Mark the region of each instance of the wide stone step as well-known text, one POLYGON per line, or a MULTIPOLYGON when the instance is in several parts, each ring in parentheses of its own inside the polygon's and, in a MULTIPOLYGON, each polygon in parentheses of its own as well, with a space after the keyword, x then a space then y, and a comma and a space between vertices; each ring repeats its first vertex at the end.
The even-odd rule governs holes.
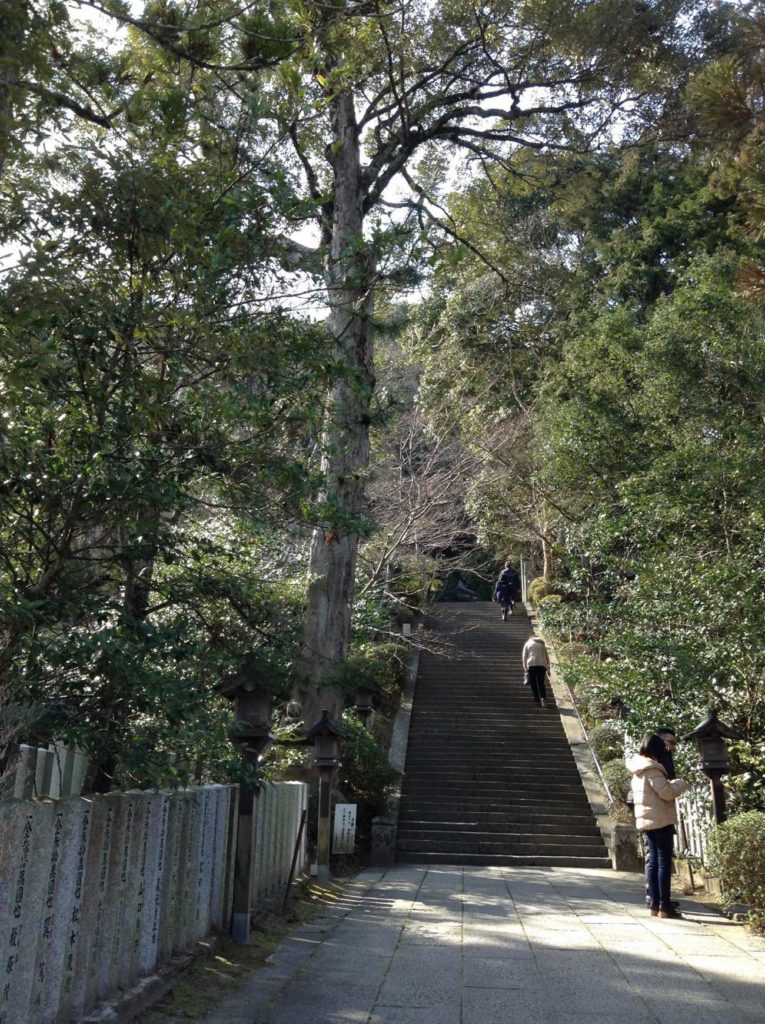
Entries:
POLYGON ((442 787, 434 780, 420 784, 416 778, 404 777, 403 796, 413 801, 440 800, 448 804, 472 804, 476 806, 480 803, 493 802, 499 804, 520 803, 524 805, 534 804, 545 810, 548 803, 567 803, 577 799, 585 806, 590 806, 582 789, 572 786, 564 789, 551 785, 535 788, 525 785, 485 787, 470 779, 463 784, 454 782, 442 787))
POLYGON ((544 813, 547 817, 559 820, 571 817, 595 820, 592 811, 586 801, 575 800, 556 800, 542 805, 539 801, 527 800, 486 799, 479 801, 468 801, 463 797, 452 801, 443 799, 417 796, 408 801, 405 796, 403 802, 408 816, 411 807, 411 815, 422 820, 448 820, 453 813, 460 820, 480 820, 478 816, 488 814, 524 817, 530 813, 544 813))
POLYGON ((418 728, 433 728, 438 730, 451 728, 460 731, 465 727, 475 729, 483 727, 495 730, 522 725, 544 732, 556 733, 560 737, 560 725, 553 707, 542 708, 532 701, 521 709, 502 709, 491 715, 468 715, 458 708, 447 710, 417 713, 412 718, 412 725, 418 728))
POLYGON ((581 791, 581 786, 575 781, 522 782, 514 781, 496 781, 489 784, 470 778, 449 780, 448 785, 443 780, 414 778, 405 777, 404 792, 407 796, 414 796, 419 792, 426 793, 430 796, 441 795, 446 797, 460 793, 476 793, 476 795, 490 795, 510 798, 517 795, 526 798, 535 797, 542 802, 545 798, 556 799, 565 799, 581 791), (478 794, 479 787, 483 792, 478 794))
POLYGON ((561 857, 565 856, 596 857, 602 854, 603 846, 597 843, 589 844, 573 838, 567 842, 558 837, 558 841, 546 841, 548 837, 520 837, 516 840, 509 837, 492 837, 485 840, 466 834, 458 838, 451 834, 416 840, 404 835, 397 844, 397 848, 401 853, 484 854, 499 856, 542 856, 561 857))
MULTIPOLYGON (((501 774, 506 778, 512 775, 518 778, 534 778, 535 774, 542 778, 547 778, 551 775, 571 775, 578 770, 573 761, 542 768, 530 761, 524 761, 508 756, 498 761, 485 764, 472 762, 472 774, 486 776, 492 774, 501 774)), ((421 757, 416 760, 407 761, 407 775, 418 775, 422 772, 437 772, 453 774, 454 763, 451 759, 421 757)))
POLYGON ((470 805, 457 810, 450 807, 434 807, 428 804, 418 806, 409 805, 402 812, 398 823, 427 824, 431 822, 447 824, 454 823, 458 824, 467 821, 488 825, 495 822, 503 825, 536 827, 541 826, 577 832, 581 829, 591 827, 596 829, 591 811, 575 814, 562 810, 558 813, 551 813, 529 809, 508 809, 478 810, 470 805))
MULTIPOLYGON (((530 739, 518 744, 488 737, 482 743, 480 736, 470 737, 458 737, 420 742, 413 751, 411 757, 428 757, 446 754, 454 762, 463 757, 480 757, 485 760, 509 756, 538 764, 551 764, 551 759, 570 758, 570 749, 557 743, 540 743, 530 739)), ((414 741, 422 737, 413 736, 414 741)))
POLYGON ((569 769, 548 770, 544 773, 527 773, 516 768, 509 768, 506 773, 481 770, 474 772, 453 772, 441 771, 437 768, 429 769, 422 768, 414 770, 407 768, 404 781, 405 785, 425 783, 431 785, 441 782, 448 786, 470 784, 474 786, 479 785, 494 789, 498 786, 509 788, 514 792, 522 790, 529 786, 537 787, 535 791, 548 786, 571 785, 577 788, 580 784, 579 778, 569 769))
POLYGON ((543 708, 531 701, 518 709, 500 709, 494 715, 482 716, 464 714, 462 709, 456 708, 445 711, 436 709, 414 713, 412 717, 412 724, 422 728, 429 727, 439 730, 454 729, 461 730, 463 726, 468 725, 475 728, 477 723, 494 728, 523 724, 531 726, 542 731, 556 731, 560 737, 560 724, 555 710, 551 707, 543 708))
POLYGON ((511 748, 494 752, 475 750, 469 752, 469 761, 460 758, 461 751, 421 751, 408 757, 406 763, 407 769, 442 768, 453 771, 465 767, 478 770, 516 769, 525 775, 531 776, 536 772, 549 772, 559 770, 577 770, 572 756, 562 756, 557 753, 549 757, 535 758, 522 752, 516 752, 511 748))
POLYGON ((543 804, 538 800, 521 797, 502 797, 464 798, 453 795, 442 796, 413 797, 404 801, 402 811, 411 809, 417 813, 442 814, 449 812, 483 814, 524 814, 531 810, 547 814, 589 814, 592 818, 592 811, 583 794, 582 799, 546 800, 543 804))
POLYGON ((435 864, 459 866, 550 867, 578 868, 587 869, 611 869, 611 863, 607 856, 580 856, 564 855, 560 856, 540 855, 509 855, 430 852, 397 851, 396 858, 399 863, 426 864, 435 864))
POLYGON ((592 838, 598 844, 601 838, 599 831, 594 823, 566 824, 533 823, 527 822, 512 823, 507 820, 485 821, 470 820, 458 821, 444 821, 438 820, 430 821, 405 819, 398 822, 398 834, 416 838, 423 838, 431 834, 444 833, 481 833, 487 835, 529 835, 540 836, 592 838))
POLYGON ((435 773, 429 774, 406 775, 403 788, 407 795, 413 795, 419 790, 426 790, 430 793, 439 792, 478 794, 479 790, 496 795, 510 795, 522 794, 529 796, 545 797, 545 795, 566 797, 579 790, 579 780, 566 774, 546 776, 542 779, 521 779, 516 776, 512 781, 508 781, 506 776, 488 777, 479 773, 474 776, 469 774, 448 776, 435 773))
POLYGON ((478 751, 495 752, 512 751, 536 756, 538 761, 543 759, 543 754, 557 751, 564 754, 571 750, 557 731, 541 729, 523 728, 522 724, 517 723, 495 729, 466 727, 461 729, 457 727, 435 729, 431 727, 421 727, 410 730, 410 739, 418 743, 412 750, 419 752, 423 750, 447 750, 453 755, 455 749, 469 749, 478 751))
MULTIPOLYGON (((540 764, 527 758, 515 757, 511 754, 505 754, 500 757, 478 760, 472 759, 470 765, 472 773, 500 774, 507 778, 511 772, 516 772, 520 775, 531 777, 538 774, 542 777, 560 772, 577 773, 577 767, 573 760, 560 762, 544 762, 540 764)), ((407 758, 407 772, 422 771, 439 771, 452 775, 460 769, 455 764, 454 758, 445 757, 441 754, 421 754, 417 757, 407 758)))
POLYGON ((529 761, 508 756, 497 760, 490 758, 485 764, 472 758, 463 760, 446 759, 430 760, 424 757, 416 761, 407 761, 405 771, 407 775, 440 772, 450 774, 501 774, 509 781, 516 779, 522 781, 526 780, 533 781, 535 775, 543 778, 556 773, 566 773, 579 778, 574 764, 566 761, 559 764, 554 760, 541 767, 529 761))
POLYGON ((494 743, 512 739, 525 741, 527 748, 535 741, 545 741, 560 744, 561 739, 559 725, 547 719, 541 723, 537 717, 527 720, 515 716, 507 721, 485 722, 466 720, 458 723, 453 720, 458 718, 460 714, 454 713, 451 723, 435 716, 432 721, 417 719, 413 720, 410 732, 410 737, 426 739, 430 736, 437 737, 462 737, 473 740, 483 738, 494 743))

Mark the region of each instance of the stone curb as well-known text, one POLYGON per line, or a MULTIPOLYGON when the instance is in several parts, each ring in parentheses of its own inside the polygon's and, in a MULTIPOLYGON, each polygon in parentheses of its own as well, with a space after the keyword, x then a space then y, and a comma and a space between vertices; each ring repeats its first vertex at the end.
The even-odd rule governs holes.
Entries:
MULTIPOLYGON (((413 648, 406 671, 406 677, 402 700, 395 718, 388 759, 392 767, 403 774, 405 765, 413 704, 421 652, 419 648, 413 648)), ((401 786, 397 785, 396 791, 400 796, 401 786)))
POLYGON ((412 649, 406 672, 406 678, 401 703, 395 717, 388 756, 388 763, 400 774, 387 800, 387 808, 385 816, 373 819, 372 836, 371 863, 373 867, 386 867, 393 864, 395 857, 397 826, 400 809, 404 770, 406 759, 414 696, 416 687, 421 651, 416 647, 412 649))

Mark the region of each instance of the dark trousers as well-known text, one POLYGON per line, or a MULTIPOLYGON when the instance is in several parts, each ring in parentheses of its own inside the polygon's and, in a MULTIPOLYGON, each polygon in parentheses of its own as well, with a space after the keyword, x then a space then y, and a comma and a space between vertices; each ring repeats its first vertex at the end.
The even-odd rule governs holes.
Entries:
POLYGON ((646 884, 651 907, 665 910, 671 909, 671 879, 674 837, 674 825, 669 825, 664 827, 645 831, 646 857, 646 884))
POLYGON ((530 666, 527 671, 533 698, 535 702, 539 703, 542 699, 546 699, 545 682, 547 670, 544 666, 530 666))

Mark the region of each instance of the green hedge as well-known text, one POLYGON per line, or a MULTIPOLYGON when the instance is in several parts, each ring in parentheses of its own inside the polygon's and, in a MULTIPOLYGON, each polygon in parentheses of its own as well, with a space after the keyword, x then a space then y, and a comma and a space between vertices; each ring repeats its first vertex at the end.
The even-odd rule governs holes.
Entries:
POLYGON ((624 749, 623 726, 619 721, 606 721, 590 730, 589 737, 592 748, 601 765, 618 758, 624 758, 624 749))
POLYGON ((551 582, 543 577, 537 577, 528 584, 527 593, 529 599, 532 604, 538 604, 541 599, 552 594, 554 589, 551 582))
POLYGON ((616 758, 601 764, 603 776, 613 796, 617 801, 626 802, 627 796, 629 792, 631 783, 631 775, 624 762, 621 758, 616 758))
POLYGON ((613 708, 611 698, 607 688, 596 682, 580 682, 577 673, 571 673, 570 685, 575 686, 576 702, 579 712, 588 727, 594 727, 595 723, 607 720, 613 715, 613 708))
POLYGON ((734 816, 714 829, 710 835, 708 852, 710 870, 720 876, 726 897, 729 901, 740 899, 750 907, 750 921, 760 929, 765 929, 765 812, 749 811, 734 816))

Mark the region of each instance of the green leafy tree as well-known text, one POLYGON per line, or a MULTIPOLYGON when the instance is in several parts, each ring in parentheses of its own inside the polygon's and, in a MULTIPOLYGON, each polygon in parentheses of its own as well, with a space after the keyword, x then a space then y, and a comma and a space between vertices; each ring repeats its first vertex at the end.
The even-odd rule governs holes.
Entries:
POLYGON ((318 229, 321 245, 312 253, 285 240, 285 259, 312 271, 321 266, 338 373, 328 403, 322 449, 324 525, 314 535, 311 554, 302 673, 306 680, 306 715, 311 718, 321 706, 336 708, 338 696, 321 688, 322 671, 346 656, 365 475, 369 457, 369 425, 374 383, 374 300, 387 283, 400 283, 401 220, 387 225, 383 216, 392 188, 404 189, 405 227, 428 215, 429 203, 413 161, 454 150, 511 163, 516 151, 574 144, 587 147, 606 130, 631 96, 637 122, 655 113, 649 94, 662 88, 662 69, 682 50, 685 29, 677 18, 682 4, 663 3, 657 10, 635 9, 625 18, 622 6, 606 0, 581 8, 558 2, 462 4, 444 2, 429 8, 417 2, 369 5, 350 2, 328 7, 296 3, 273 9, 301 44, 270 77, 236 83, 237 90, 248 88, 273 139, 292 146, 291 174, 303 187, 303 203, 295 206, 287 229, 310 220, 318 229))
POLYGON ((597 330, 570 347, 557 375, 566 384, 551 387, 539 412, 538 430, 549 486, 559 488, 579 514, 576 522, 567 524, 568 567, 578 601, 549 611, 549 620, 602 652, 599 660, 589 660, 589 678, 598 678, 628 708, 635 733, 655 723, 675 722, 680 729, 692 727, 711 703, 744 734, 748 743, 739 750, 744 800, 761 800, 762 770, 757 751, 762 729, 763 664, 756 639, 763 626, 761 604, 754 596, 763 584, 760 522, 765 511, 757 481, 763 467, 761 410, 765 389, 760 312, 734 293, 737 257, 724 252, 692 261, 673 289, 641 321, 617 311, 598 323, 597 330))
MULTIPOLYGON (((283 183, 237 156, 212 122, 217 100, 167 67, 157 71, 124 145, 105 142, 105 133, 84 126, 54 149, 12 169, 6 178, 15 196, 4 223, 4 237, 19 248, 18 264, 7 274, 0 303, 2 418, 0 429, 2 696, 38 709, 33 738, 70 737, 93 754, 94 786, 188 774, 222 736, 222 709, 212 686, 254 647, 269 647, 275 666, 289 659, 298 601, 284 581, 285 522, 300 523, 310 481, 305 454, 321 417, 327 358, 324 333, 279 308, 268 221, 283 183), (263 303, 267 276, 275 297, 263 303)), ((138 38, 136 62, 147 52, 138 38)))

